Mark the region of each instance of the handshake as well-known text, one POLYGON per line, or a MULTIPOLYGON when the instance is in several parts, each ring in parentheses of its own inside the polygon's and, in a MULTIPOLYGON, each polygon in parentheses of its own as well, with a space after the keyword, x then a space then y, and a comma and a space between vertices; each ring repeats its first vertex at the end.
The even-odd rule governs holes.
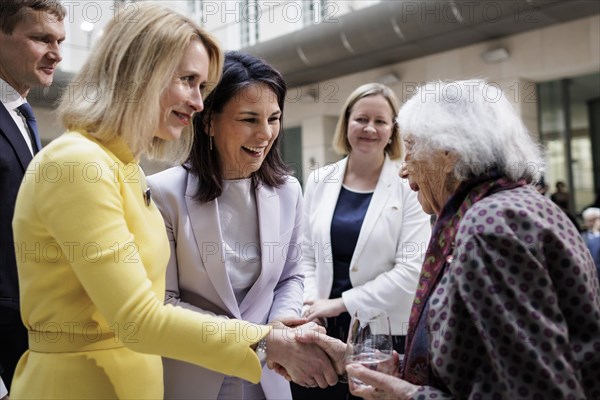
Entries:
POLYGON ((286 378, 304 387, 317 387, 325 388, 338 382, 339 377, 345 373, 344 357, 346 348, 346 344, 340 340, 327 336, 323 327, 313 322, 308 323, 306 319, 300 318, 281 320, 271 324, 273 328, 267 337, 267 366, 286 378))
MULTIPOLYGON (((347 352, 347 344, 337 339, 327 336, 323 327, 315 323, 302 318, 282 320, 272 324, 273 328, 267 338, 267 365, 288 380, 306 387, 317 387, 325 388, 330 385, 336 385, 341 375, 346 376, 345 356, 347 352)), ((396 352, 388 362, 380 363, 375 370, 356 364, 350 364, 347 369, 351 394, 370 400, 379 399, 392 399, 399 400, 410 399, 420 387, 399 378, 400 357, 396 352)))

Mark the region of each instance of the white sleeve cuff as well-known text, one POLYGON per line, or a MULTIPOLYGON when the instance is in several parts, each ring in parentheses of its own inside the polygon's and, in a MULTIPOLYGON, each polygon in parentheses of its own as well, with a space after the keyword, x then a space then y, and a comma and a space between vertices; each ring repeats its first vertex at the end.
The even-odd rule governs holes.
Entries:
POLYGON ((0 377, 0 399, 4 397, 8 394, 8 391, 2 379, 0 377))

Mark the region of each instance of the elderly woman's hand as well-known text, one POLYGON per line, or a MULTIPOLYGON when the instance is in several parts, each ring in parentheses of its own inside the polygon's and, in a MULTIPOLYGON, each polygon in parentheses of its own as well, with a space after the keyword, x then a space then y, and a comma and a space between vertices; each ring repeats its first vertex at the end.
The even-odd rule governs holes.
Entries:
POLYGON ((308 323, 292 328, 274 328, 267 338, 267 366, 287 379, 306 387, 319 387, 324 388, 337 383, 338 379, 336 367, 331 361, 327 352, 314 342, 297 340, 304 335, 309 336, 326 337, 324 328, 314 323, 308 323))
POLYGON ((346 368, 351 393, 356 396, 362 397, 368 400, 408 400, 418 390, 419 386, 412 384, 397 377, 380 372, 371 370, 359 364, 349 364, 346 368), (366 386, 358 385, 353 382, 354 378, 366 384, 366 386))

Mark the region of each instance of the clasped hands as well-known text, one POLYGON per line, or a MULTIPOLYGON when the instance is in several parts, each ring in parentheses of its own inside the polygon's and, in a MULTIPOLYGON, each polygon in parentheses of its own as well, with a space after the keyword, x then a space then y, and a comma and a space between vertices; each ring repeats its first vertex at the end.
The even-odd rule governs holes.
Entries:
POLYGON ((369 400, 374 399, 408 399, 417 391, 419 387, 401 379, 398 374, 400 361, 398 354, 394 352, 394 356, 390 361, 389 365, 381 365, 376 372, 357 364, 353 364, 346 367, 345 362, 346 344, 340 340, 327 336, 323 327, 303 318, 283 320, 272 331, 267 348, 267 366, 286 378, 302 386, 325 388, 338 382, 339 376, 345 375, 347 370, 351 393, 369 400), (357 385, 353 383, 353 378, 365 383, 367 385, 357 385))
POLYGON ((328 337, 325 333, 325 329, 321 326, 304 318, 283 319, 276 323, 272 323, 273 328, 267 339, 267 366, 286 378, 304 387, 317 387, 325 388, 338 382, 338 376, 344 373, 343 363, 345 344, 339 340, 328 337), (338 347, 334 350, 329 342, 337 342, 338 347))

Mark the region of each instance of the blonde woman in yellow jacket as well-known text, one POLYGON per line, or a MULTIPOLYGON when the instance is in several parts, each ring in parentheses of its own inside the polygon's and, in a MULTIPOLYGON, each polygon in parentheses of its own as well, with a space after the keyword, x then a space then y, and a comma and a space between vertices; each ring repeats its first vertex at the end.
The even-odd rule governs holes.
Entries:
POLYGON ((62 120, 69 130, 38 154, 31 163, 19 192, 13 223, 20 288, 22 319, 29 332, 29 349, 18 362, 10 398, 96 399, 111 398, 159 399, 163 397, 162 356, 182 360, 257 383, 261 374, 259 355, 266 353, 269 361, 281 364, 301 383, 325 385, 335 381, 335 374, 324 354, 315 347, 302 347, 291 340, 289 331, 237 320, 218 318, 163 304, 165 289, 165 271, 170 252, 162 218, 152 199, 138 162, 142 154, 173 160, 190 152, 191 133, 186 129, 193 114, 203 109, 201 90, 218 81, 222 64, 222 53, 213 39, 187 18, 159 6, 136 5, 117 14, 105 31, 103 38, 63 99, 60 110, 62 120), (261 340, 258 354, 252 347, 261 340))

